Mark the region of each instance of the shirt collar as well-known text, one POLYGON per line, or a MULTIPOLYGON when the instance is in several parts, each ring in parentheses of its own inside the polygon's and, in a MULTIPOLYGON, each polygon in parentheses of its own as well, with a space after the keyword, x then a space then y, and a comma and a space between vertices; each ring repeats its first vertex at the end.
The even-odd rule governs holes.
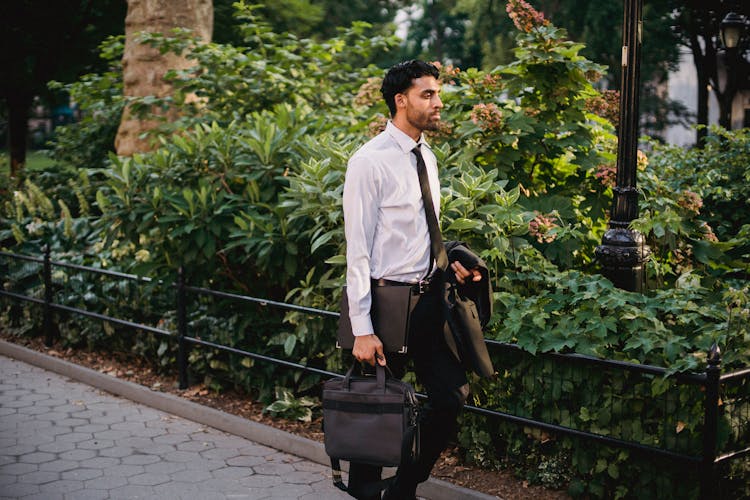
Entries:
POLYGON ((424 134, 420 134, 419 141, 415 142, 412 138, 393 124, 391 120, 388 120, 386 127, 386 132, 393 138, 404 153, 409 153, 418 145, 424 145, 429 148, 429 144, 425 141, 424 134))

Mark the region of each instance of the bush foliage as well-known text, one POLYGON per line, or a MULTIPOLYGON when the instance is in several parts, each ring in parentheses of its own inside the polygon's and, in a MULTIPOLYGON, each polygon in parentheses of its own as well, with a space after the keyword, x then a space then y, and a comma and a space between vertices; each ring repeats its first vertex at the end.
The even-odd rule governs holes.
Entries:
MULTIPOLYGON (((73 178, 31 178, 3 207, 0 245, 19 253, 38 255, 47 244, 56 259, 154 277, 154 281, 135 292, 127 280, 106 283, 65 270, 56 274, 59 302, 174 329, 175 313, 171 287, 181 268, 190 284, 336 311, 345 272, 341 195, 346 162, 359 145, 383 127, 388 112, 378 97, 380 69, 363 63, 396 43, 393 38, 371 37, 362 22, 323 43, 272 32, 243 1, 236 5, 247 45, 196 44, 186 31, 167 37, 148 35, 143 41, 165 50, 187 51, 197 64, 192 70, 168 75, 177 91, 165 101, 149 98, 132 102, 145 115, 155 106, 178 106, 180 118, 154 131, 155 151, 123 159, 111 154, 109 141, 123 107, 119 69, 65 86, 87 112, 85 119, 61 132, 54 154, 81 167, 73 178)), ((721 345, 725 369, 749 365, 748 290, 750 139, 748 132, 712 129, 704 147, 688 150, 652 143, 639 162, 641 217, 632 224, 645 235, 653 253, 648 269, 651 291, 643 295, 622 291, 598 274, 593 252, 606 228, 614 184, 615 136, 611 96, 598 92, 593 85, 605 70, 578 54, 582 48, 522 2, 513 2, 510 11, 518 29, 516 57, 511 64, 486 71, 442 66, 444 126, 429 136, 441 168, 442 225, 446 238, 465 241, 486 260, 492 271, 496 308, 487 336, 517 345, 527 353, 570 352, 666 367, 672 372, 703 370, 710 345, 721 345)), ((520 464, 525 456, 537 462, 519 472, 534 481, 595 497, 636 496, 670 479, 617 450, 574 447, 569 440, 553 441, 504 425, 499 435, 496 425, 468 414, 458 440, 467 459, 489 466, 520 464)), ((270 315, 267 308, 194 297, 189 308, 189 330, 200 338, 329 369, 342 368, 333 343, 334 321, 297 311, 270 315)), ((218 389, 232 385, 256 392, 274 413, 309 418, 310 400, 293 398, 315 395, 318 380, 208 349, 191 351, 191 373, 218 389)), ((495 381, 473 381, 474 402, 496 409, 555 406, 554 393, 535 393, 529 370, 545 371, 544 361, 531 355, 522 361, 496 360, 501 370, 495 381)), ((57 320, 66 344, 131 347, 171 369, 175 346, 150 336, 128 336, 110 325, 61 313, 57 320)), ((622 396, 616 384, 604 383, 596 395, 571 391, 564 420, 574 426, 597 421, 601 431, 612 417, 598 407, 622 396)), ((39 290, 38 272, 3 264, 6 289, 39 290)), ((5 303, 8 325, 20 331, 38 328, 36 316, 5 303)), ((701 407, 692 405, 681 422, 689 443, 700 432, 701 407)), ((653 444, 659 435, 644 427, 630 439, 653 444)), ((116 62, 122 42, 111 40, 102 55, 116 62)), ((655 396, 668 391, 662 381, 639 382, 655 396)), ((633 406, 625 418, 639 420, 636 393, 620 403, 633 406)), ((592 374, 573 374, 571 390, 592 374)), ((669 495, 695 494, 692 483, 669 495)))

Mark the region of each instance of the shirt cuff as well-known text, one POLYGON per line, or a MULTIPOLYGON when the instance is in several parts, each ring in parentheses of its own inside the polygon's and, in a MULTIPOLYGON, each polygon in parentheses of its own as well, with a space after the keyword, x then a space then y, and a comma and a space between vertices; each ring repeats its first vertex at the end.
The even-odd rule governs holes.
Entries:
POLYGON ((352 331, 355 337, 362 336, 374 333, 370 313, 367 314, 351 316, 350 315, 350 319, 352 327, 352 331))

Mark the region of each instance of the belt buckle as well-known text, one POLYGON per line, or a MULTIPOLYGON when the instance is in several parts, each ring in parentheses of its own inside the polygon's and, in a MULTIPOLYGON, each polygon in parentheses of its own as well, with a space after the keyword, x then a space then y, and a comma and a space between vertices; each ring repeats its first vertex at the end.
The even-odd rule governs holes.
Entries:
POLYGON ((419 295, 422 295, 429 292, 430 290, 430 284, 431 284, 429 280, 420 280, 417 284, 417 290, 419 295))

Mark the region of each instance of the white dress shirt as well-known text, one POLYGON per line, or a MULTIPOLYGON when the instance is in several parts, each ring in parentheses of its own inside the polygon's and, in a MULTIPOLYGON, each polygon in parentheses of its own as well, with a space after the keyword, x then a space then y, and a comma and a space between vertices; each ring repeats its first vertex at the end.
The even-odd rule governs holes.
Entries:
MULTIPOLYGON (((347 271, 346 277, 350 319, 354 336, 374 333, 370 312, 371 303, 370 284, 371 278, 413 283, 425 278, 430 266, 430 239, 416 166, 416 157, 412 152, 418 143, 389 121, 384 131, 361 147, 350 159, 346 172, 343 196, 343 206, 345 225, 347 271)), ((419 144, 427 168, 434 207, 439 221, 440 191, 436 158, 421 136, 419 144)))

